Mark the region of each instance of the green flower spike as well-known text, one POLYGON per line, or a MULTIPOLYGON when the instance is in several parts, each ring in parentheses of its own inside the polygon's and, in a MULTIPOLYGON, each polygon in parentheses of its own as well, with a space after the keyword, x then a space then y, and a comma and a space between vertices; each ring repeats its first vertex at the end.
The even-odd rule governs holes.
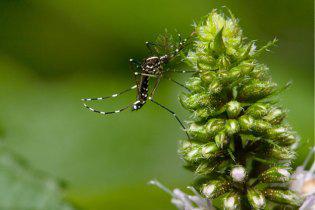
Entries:
POLYGON ((181 94, 180 99, 182 106, 192 113, 187 130, 191 138, 182 141, 179 151, 186 163, 186 167, 197 175, 196 187, 204 198, 211 199, 218 209, 272 209, 275 205, 297 207, 301 204, 300 198, 294 193, 288 190, 288 184, 291 180, 289 170, 291 163, 296 156, 292 148, 298 143, 299 139, 297 135, 285 121, 287 111, 278 105, 274 97, 287 87, 279 88, 270 76, 268 67, 257 60, 258 56, 262 54, 275 44, 276 40, 271 41, 265 46, 258 49, 254 41, 248 41, 244 35, 236 18, 232 15, 228 17, 214 10, 200 22, 195 25, 195 39, 192 47, 185 58, 185 62, 197 72, 186 81, 185 85, 189 91, 181 94))

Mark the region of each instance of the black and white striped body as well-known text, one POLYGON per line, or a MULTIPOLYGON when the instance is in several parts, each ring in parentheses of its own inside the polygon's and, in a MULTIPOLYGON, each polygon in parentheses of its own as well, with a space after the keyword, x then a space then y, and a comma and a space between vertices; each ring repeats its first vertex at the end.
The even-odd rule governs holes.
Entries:
POLYGON ((137 100, 134 104, 132 108, 132 111, 138 110, 138 109, 142 108, 142 106, 146 103, 148 96, 149 77, 150 76, 141 76, 138 89, 137 100))
POLYGON ((138 88, 137 101, 133 104, 132 108, 132 112, 133 111, 141 109, 146 102, 148 98, 148 94, 149 82, 150 77, 159 77, 162 75, 163 71, 163 64, 167 63, 168 57, 167 55, 161 57, 155 56, 150 57, 146 59, 145 59, 141 66, 141 71, 140 76, 141 74, 140 80, 138 84, 138 88))

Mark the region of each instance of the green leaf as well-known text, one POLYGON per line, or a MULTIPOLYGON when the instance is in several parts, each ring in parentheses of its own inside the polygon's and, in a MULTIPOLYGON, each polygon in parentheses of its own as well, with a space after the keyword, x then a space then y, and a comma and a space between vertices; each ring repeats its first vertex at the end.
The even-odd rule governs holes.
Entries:
POLYGON ((0 145, 0 209, 13 210, 17 209, 30 210, 74 210, 75 208, 69 203, 64 200, 61 183, 39 172, 32 169, 19 157, 15 155, 2 145, 0 145))

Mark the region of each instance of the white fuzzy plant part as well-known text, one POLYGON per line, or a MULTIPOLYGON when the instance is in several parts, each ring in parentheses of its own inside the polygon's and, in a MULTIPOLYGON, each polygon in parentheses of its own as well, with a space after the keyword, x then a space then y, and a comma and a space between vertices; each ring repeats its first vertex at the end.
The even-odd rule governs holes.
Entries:
POLYGON ((315 148, 314 146, 301 166, 297 167, 296 171, 292 174, 291 178, 292 180, 290 184, 290 189, 297 192, 305 198, 303 205, 300 208, 300 210, 306 210, 315 209, 315 163, 314 156, 315 152, 315 148), (313 162, 310 169, 306 170, 307 165, 310 161, 314 161, 313 162))
POLYGON ((164 191, 172 196, 171 203, 176 206, 178 210, 215 210, 210 200, 202 197, 201 196, 193 187, 188 187, 189 191, 190 189, 194 195, 189 195, 176 188, 172 191, 166 187, 156 180, 153 180, 149 182, 149 184, 154 185, 158 187, 164 191))
POLYGON ((247 174, 246 169, 242 166, 237 166, 233 167, 230 173, 230 174, 232 178, 235 182, 244 182, 247 174))

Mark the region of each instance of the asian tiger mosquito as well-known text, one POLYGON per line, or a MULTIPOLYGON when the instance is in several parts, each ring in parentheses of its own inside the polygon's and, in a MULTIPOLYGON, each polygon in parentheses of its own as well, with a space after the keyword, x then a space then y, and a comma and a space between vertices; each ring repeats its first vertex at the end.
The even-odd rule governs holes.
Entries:
MULTIPOLYGON (((116 97, 132 90, 137 89, 137 98, 135 102, 115 111, 103 111, 97 110, 83 103, 84 107, 91 111, 104 115, 111 114, 119 113, 129 108, 133 111, 141 109, 145 104, 149 100, 167 111, 174 116, 184 130, 186 129, 184 125, 175 113, 171 110, 153 99, 156 90, 162 77, 163 77, 165 72, 186 73, 198 73, 198 71, 191 70, 185 71, 171 70, 165 67, 166 65, 176 58, 185 48, 190 42, 186 39, 182 40, 181 36, 182 35, 178 34, 179 41, 171 45, 172 37, 166 34, 165 36, 160 36, 157 43, 150 42, 146 42, 146 46, 151 54, 152 55, 146 58, 141 62, 139 62, 133 59, 130 59, 130 64, 141 72, 133 72, 136 79, 136 85, 133 86, 127 89, 109 96, 94 98, 83 98, 82 101, 90 101, 103 100, 116 97), (150 78, 156 79, 152 90, 149 94, 149 82, 150 78), (141 77, 137 81, 137 76, 141 77)), ((170 77, 166 77, 171 81, 180 86, 186 88, 185 86, 179 83, 170 77)), ((194 34, 192 34, 189 39, 191 39, 194 34)), ((189 136, 187 132, 186 133, 189 139, 189 136)))

